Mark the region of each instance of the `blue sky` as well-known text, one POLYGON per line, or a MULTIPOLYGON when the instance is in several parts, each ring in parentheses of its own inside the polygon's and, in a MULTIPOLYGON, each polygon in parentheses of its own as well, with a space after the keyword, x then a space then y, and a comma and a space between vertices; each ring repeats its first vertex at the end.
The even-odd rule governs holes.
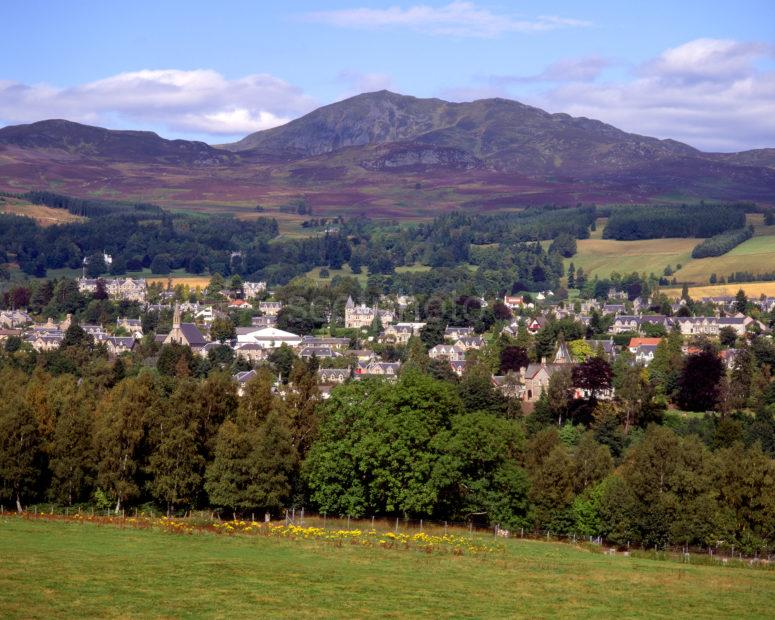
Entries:
POLYGON ((435 96, 460 101, 489 96, 506 96, 554 111, 594 117, 634 132, 683 140, 702 148, 722 151, 775 145, 775 4, 773 0, 637 2, 607 1, 572 2, 396 1, 279 2, 135 0, 128 2, 5 0, 2 9, 4 34, 0 41, 0 125, 58 117, 116 128, 149 128, 166 137, 183 137, 222 142, 290 120, 316 107, 359 92, 384 88, 421 97, 435 96))

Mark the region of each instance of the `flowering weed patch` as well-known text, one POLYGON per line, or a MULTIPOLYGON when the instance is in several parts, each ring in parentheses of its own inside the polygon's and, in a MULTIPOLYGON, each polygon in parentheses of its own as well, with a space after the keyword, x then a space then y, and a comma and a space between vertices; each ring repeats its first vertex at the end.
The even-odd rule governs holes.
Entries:
POLYGON ((42 513, 24 513, 18 518, 76 523, 89 523, 101 526, 112 526, 121 528, 156 529, 169 533, 182 535, 205 534, 252 536, 327 543, 337 547, 348 545, 394 550, 413 550, 429 554, 444 553, 455 555, 484 555, 504 552, 503 544, 487 544, 482 536, 468 537, 453 534, 435 535, 423 532, 409 533, 386 532, 373 529, 327 529, 319 527, 235 519, 227 521, 145 516, 128 517, 116 516, 103 516, 81 513, 66 516, 42 513))

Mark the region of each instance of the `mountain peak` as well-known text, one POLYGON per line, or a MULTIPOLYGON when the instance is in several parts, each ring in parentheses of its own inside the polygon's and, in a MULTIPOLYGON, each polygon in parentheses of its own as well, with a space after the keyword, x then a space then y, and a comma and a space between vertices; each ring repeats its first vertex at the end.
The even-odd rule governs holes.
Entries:
MULTIPOLYGON (((451 151, 459 154, 452 159, 470 162, 474 160, 494 169, 573 173, 579 170, 603 165, 620 168, 648 160, 686 156, 698 153, 693 147, 674 141, 668 142, 624 132, 599 121, 562 114, 553 114, 511 99, 495 98, 456 103, 433 98, 424 99, 382 90, 360 94, 320 108, 285 125, 252 134, 235 143, 222 146, 230 151, 280 155, 299 159, 316 156, 350 147, 376 147, 422 150, 426 160, 449 161, 451 151), (427 156, 429 149, 443 149, 445 155, 427 156)), ((380 168, 380 163, 369 161, 368 165, 380 168)))

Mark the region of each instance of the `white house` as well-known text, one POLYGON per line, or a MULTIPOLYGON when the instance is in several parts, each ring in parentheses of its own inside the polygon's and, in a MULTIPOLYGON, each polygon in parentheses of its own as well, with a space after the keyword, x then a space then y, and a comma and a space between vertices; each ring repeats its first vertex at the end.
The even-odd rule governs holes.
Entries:
POLYGON ((298 347, 302 342, 302 337, 298 335, 272 327, 267 327, 244 333, 238 333, 237 338, 238 344, 256 344, 264 348, 278 348, 283 344, 293 347, 298 347))

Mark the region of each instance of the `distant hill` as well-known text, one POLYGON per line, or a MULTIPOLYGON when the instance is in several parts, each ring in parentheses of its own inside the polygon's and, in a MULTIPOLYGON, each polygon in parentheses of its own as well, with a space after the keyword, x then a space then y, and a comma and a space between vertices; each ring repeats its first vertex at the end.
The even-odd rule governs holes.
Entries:
POLYGON ((72 122, 67 120, 53 119, 23 125, 11 126, 0 129, 0 145, 16 146, 26 149, 55 149, 89 158, 99 158, 120 161, 146 162, 165 161, 170 163, 203 164, 227 162, 233 159, 229 155, 202 142, 182 140, 166 140, 152 132, 146 131, 111 130, 72 122))
POLYGON ((704 153, 684 143, 627 133, 600 121, 551 113, 507 99, 486 99, 465 103, 410 97, 386 91, 362 94, 318 109, 280 127, 251 134, 236 143, 213 147, 200 142, 164 139, 151 132, 110 130, 57 120, 0 128, 0 190, 50 189, 78 196, 105 195, 162 202, 211 205, 231 202, 279 205, 301 196, 319 212, 396 217, 426 215, 448 208, 495 209, 542 204, 574 204, 582 200, 602 204, 659 200, 753 200, 772 204, 775 199, 775 148, 729 154, 704 153))
POLYGON ((757 149, 745 151, 737 153, 725 153, 713 154, 712 156, 720 161, 731 163, 736 165, 755 166, 775 168, 775 148, 766 148, 764 149, 757 149))

